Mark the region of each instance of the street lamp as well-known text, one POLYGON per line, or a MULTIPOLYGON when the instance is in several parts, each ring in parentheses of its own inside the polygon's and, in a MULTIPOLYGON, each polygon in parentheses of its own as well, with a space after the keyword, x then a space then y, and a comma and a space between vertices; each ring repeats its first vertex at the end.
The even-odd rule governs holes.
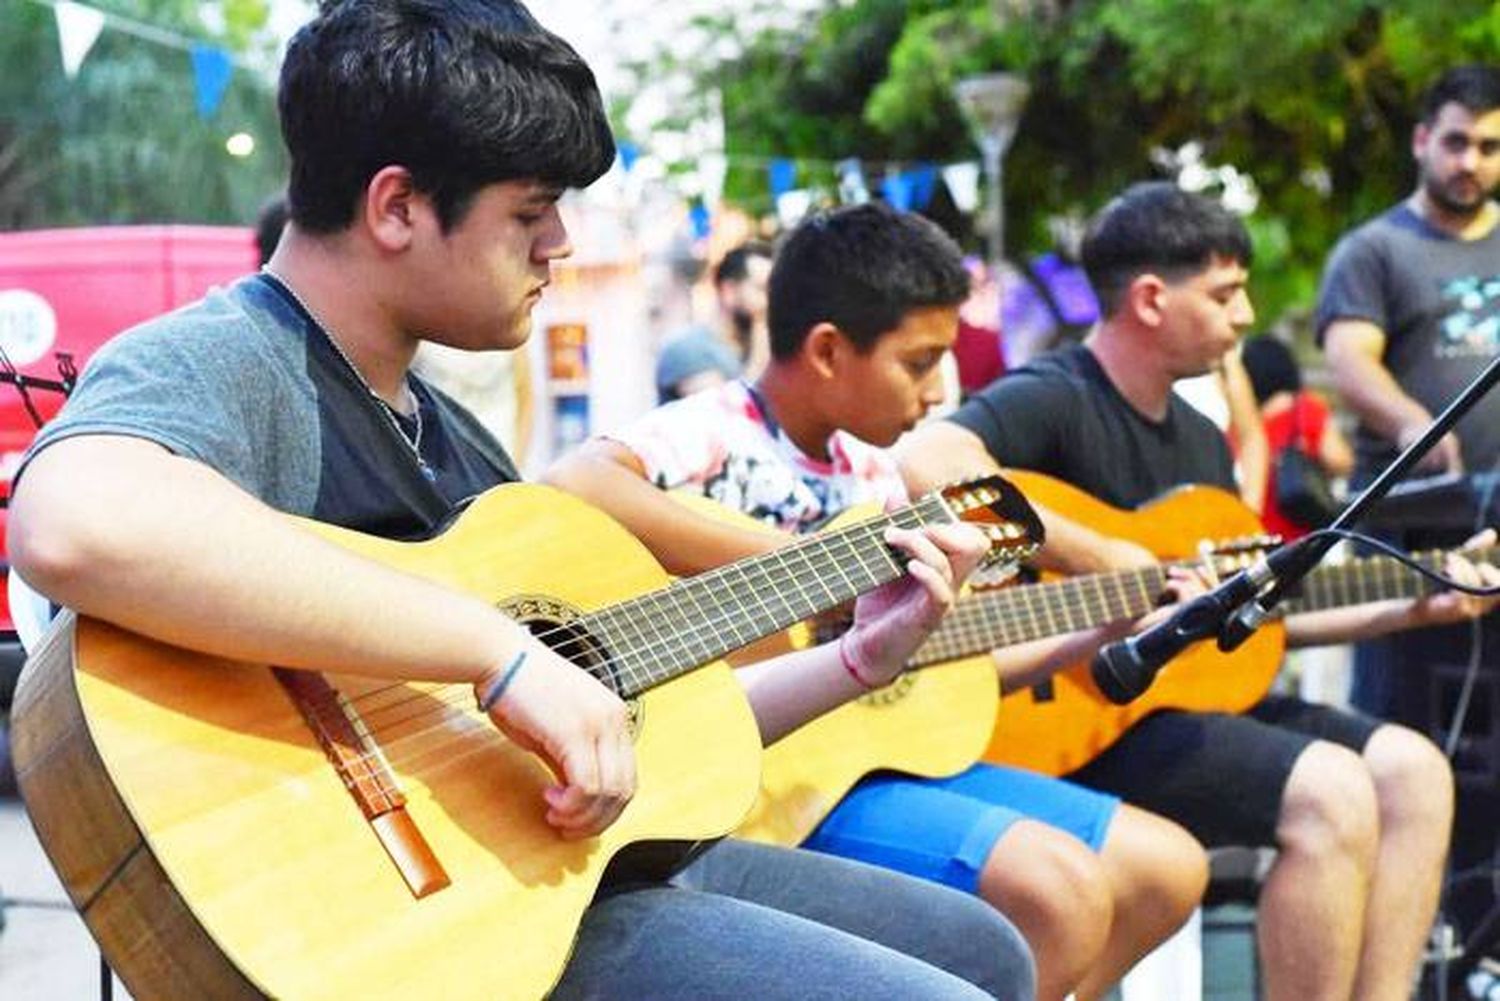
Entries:
POLYGON ((1014 136, 1030 87, 1021 75, 1001 72, 970 77, 958 81, 955 87, 956 100, 981 151, 988 189, 988 226, 992 264, 996 274, 1004 255, 1004 223, 1002 166, 1004 155, 1014 136))

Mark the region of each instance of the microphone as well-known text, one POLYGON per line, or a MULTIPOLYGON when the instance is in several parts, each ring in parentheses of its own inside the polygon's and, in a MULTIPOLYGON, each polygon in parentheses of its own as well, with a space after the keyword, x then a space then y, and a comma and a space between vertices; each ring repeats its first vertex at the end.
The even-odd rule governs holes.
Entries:
POLYGON ((1126 704, 1143 694, 1163 666, 1188 646, 1228 628, 1230 617, 1244 606, 1258 607, 1254 601, 1268 585, 1297 580, 1308 571, 1337 540, 1336 534, 1310 535, 1289 546, 1283 546, 1206 593, 1183 604, 1167 620, 1143 632, 1100 648, 1091 665, 1091 676, 1102 693, 1114 704, 1126 704))
POLYGON ((1279 550, 1264 562, 1276 580, 1273 584, 1241 607, 1224 622, 1217 640, 1218 649, 1229 654, 1236 650, 1267 620, 1290 586, 1301 580, 1338 541, 1338 536, 1332 533, 1315 533, 1279 550))

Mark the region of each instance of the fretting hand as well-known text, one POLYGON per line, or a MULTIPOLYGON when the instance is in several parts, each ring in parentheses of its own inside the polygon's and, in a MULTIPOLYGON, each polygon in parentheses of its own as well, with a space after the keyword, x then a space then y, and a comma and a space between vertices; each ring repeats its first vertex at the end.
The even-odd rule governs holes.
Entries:
POLYGON ((861 597, 856 603, 854 623, 842 643, 859 677, 870 686, 880 686, 893 679, 952 606, 958 587, 971 574, 988 548, 979 530, 967 524, 948 524, 916 530, 891 528, 883 535, 886 542, 908 554, 907 575, 861 597))

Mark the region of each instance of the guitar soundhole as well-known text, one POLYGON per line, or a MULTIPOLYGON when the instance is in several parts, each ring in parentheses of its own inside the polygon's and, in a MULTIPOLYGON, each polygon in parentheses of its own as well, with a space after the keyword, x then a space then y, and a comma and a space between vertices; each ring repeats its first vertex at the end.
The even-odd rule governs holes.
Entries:
MULTIPOLYGON (((601 682, 618 694, 622 689, 617 667, 610 657, 602 641, 589 629, 583 614, 579 609, 544 595, 522 595, 501 602, 498 607, 521 624, 559 655, 586 670, 601 682)), ((629 731, 633 740, 639 736, 643 710, 639 699, 627 699, 629 731)))

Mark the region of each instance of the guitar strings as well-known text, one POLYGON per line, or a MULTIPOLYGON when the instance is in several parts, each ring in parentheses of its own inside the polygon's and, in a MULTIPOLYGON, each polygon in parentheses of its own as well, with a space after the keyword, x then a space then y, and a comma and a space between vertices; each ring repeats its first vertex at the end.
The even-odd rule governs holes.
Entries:
MULTIPOLYGON (((1004 646, 1103 623, 1096 613, 1114 614, 1109 595, 1090 596, 1091 578, 1075 578, 1069 580, 981 593, 959 603, 931 640, 919 650, 913 661, 924 667, 995 646, 1004 646), (1081 611, 1095 616, 1095 622, 1070 622, 1058 628, 1053 613, 1065 616, 1081 611), (1043 615, 1049 620, 1044 627, 1039 620, 1043 615), (1052 589, 1051 593, 1036 594, 1043 589, 1052 589)), ((1399 597, 1413 597, 1423 578, 1393 558, 1375 557, 1321 568, 1302 582, 1302 596, 1285 602, 1285 613, 1399 597)), ((1110 576, 1115 583, 1132 573, 1143 574, 1145 580, 1173 565, 1193 566, 1200 561, 1187 560, 1110 576)), ((1441 551, 1411 554, 1418 563, 1430 567, 1440 565, 1446 554, 1441 551)), ((1490 559, 1496 549, 1467 554, 1474 558, 1490 559)), ((1127 615, 1141 613, 1127 607, 1127 615)))
MULTIPOLYGON (((837 570, 851 590, 858 591, 848 573, 854 566, 880 583, 870 570, 859 546, 892 524, 910 528, 926 524, 919 506, 912 506, 889 515, 805 540, 813 545, 797 544, 781 548, 757 560, 784 564, 787 558, 800 556, 805 566, 814 566, 808 551, 814 547, 827 550, 837 570), (855 561, 847 563, 845 558, 852 555, 855 561)), ((716 601, 712 606, 715 612, 689 624, 697 633, 670 639, 659 632, 656 640, 647 635, 640 621, 632 622, 642 644, 626 647, 609 659, 619 667, 617 674, 625 685, 634 685, 652 679, 649 663, 639 670, 630 663, 638 654, 658 652, 671 643, 682 649, 696 642, 702 644, 707 652, 715 649, 707 640, 719 638, 722 647, 723 623, 747 612, 742 593, 730 591, 737 608, 716 601)), ((565 624, 537 635, 542 641, 559 633, 568 633, 555 649, 561 656, 575 656, 592 643, 592 636, 579 636, 577 626, 610 614, 618 615, 632 604, 646 604, 653 599, 658 600, 675 587, 702 581, 713 575, 724 576, 740 574, 763 613, 772 609, 742 564, 734 564, 585 615, 580 622, 565 624)), ((370 715, 389 712, 426 695, 402 683, 378 687, 348 700, 351 706, 402 688, 409 694, 371 709, 370 715)), ((395 720, 387 719, 377 726, 390 727, 433 712, 443 712, 442 707, 430 707, 395 720)), ((873 554, 889 565, 886 569, 900 572, 901 565, 894 560, 887 546, 873 547, 873 554)), ((812 606, 826 603, 811 596, 793 576, 800 594, 812 606)), ((691 667, 717 659, 721 654, 707 653, 687 666, 691 667)), ((782 602, 784 613, 795 615, 794 622, 805 616, 793 612, 783 597, 782 602)), ((703 606, 690 590, 687 594, 701 612, 703 606)), ((818 582, 831 600, 835 596, 826 583, 818 582)), ((456 701, 463 702, 465 685, 454 685, 460 691, 456 701)), ((734 633, 738 646, 750 642, 734 633)), ((647 624, 657 628, 650 615, 645 617, 647 624)), ((366 720, 373 734, 376 729, 366 720)))
MULTIPOLYGON (((381 754, 393 759, 397 747, 438 730, 446 730, 456 721, 468 720, 487 729, 492 729, 487 718, 468 706, 467 685, 433 683, 431 688, 419 688, 405 684, 384 686, 347 700, 351 708, 358 701, 365 701, 396 688, 405 689, 407 693, 404 697, 379 706, 362 716, 363 729, 372 742, 379 732, 388 734, 396 727, 433 715, 439 717, 435 723, 384 741, 379 752, 371 751, 362 746, 355 756, 369 774, 384 772, 371 761, 381 754), (377 713, 386 712, 409 705, 418 700, 424 701, 421 708, 397 718, 387 718, 377 723, 371 718, 377 713)), ((846 530, 812 538, 825 541, 839 573, 852 588, 842 557, 854 555, 859 566, 867 574, 871 573, 855 543, 876 535, 875 529, 883 530, 886 524, 899 524, 900 518, 915 518, 917 526, 925 523, 919 510, 908 508, 893 515, 883 523, 879 520, 864 523, 846 530)), ((646 645, 629 649, 625 654, 612 658, 622 666, 621 675, 630 676, 634 674, 625 657, 656 649, 649 640, 646 645)), ((804 546, 789 546, 768 555, 800 555, 806 565, 813 566, 804 546)), ((888 548, 882 545, 876 551, 892 570, 899 572, 901 565, 895 561, 888 548)), ((588 643, 573 630, 573 635, 566 637, 559 646, 559 654, 566 655, 563 646, 588 643)), ((720 620, 727 618, 734 609, 717 605, 720 620)), ((722 570, 737 571, 749 581, 743 567, 732 565, 722 570)), ((569 627, 562 626, 540 635, 544 637, 562 631, 569 631, 569 627)), ((768 607, 760 594, 752 591, 752 595, 760 602, 763 610, 768 607)), ((717 637, 723 630, 709 629, 710 634, 717 637)), ((710 619, 702 624, 712 627, 715 623, 710 619)), ((822 588, 832 597, 832 593, 824 583, 822 588)), ((700 580, 709 575, 701 575, 692 580, 700 580)), ((798 591, 802 591, 802 584, 797 582, 798 591)), ((667 589, 662 589, 652 595, 658 595, 667 589)), ((608 607, 617 610, 621 605, 608 607)), ((647 639, 642 630, 641 639, 647 639)), ((710 657, 704 663, 718 658, 710 657)), ((404 763, 411 759, 401 758, 404 763)))
MULTIPOLYGON (((488 731, 488 720, 469 706, 463 686, 438 685, 419 691, 415 696, 436 704, 399 718, 384 720, 381 725, 387 734, 393 734, 398 727, 434 712, 444 714, 440 726, 420 728, 409 733, 388 737, 382 746, 392 759, 408 763, 427 756, 444 752, 444 746, 425 749, 413 755, 396 758, 397 749, 440 728, 449 728, 454 722, 465 723, 473 728, 488 731), (455 718, 450 712, 455 709, 459 711, 455 718)), ((1373 572, 1378 578, 1396 572, 1400 577, 1389 583, 1411 583, 1411 575, 1400 573, 1400 564, 1386 560, 1372 561, 1329 568, 1320 578, 1331 589, 1346 588, 1351 575, 1361 581, 1373 572)), ((1074 591, 1072 607, 1109 608, 1109 600, 1094 585, 1095 595, 1091 598, 1087 589, 1099 582, 1083 579, 1026 587, 1032 591, 1042 588, 1055 588, 1054 594, 1063 594, 1069 590, 1074 591)), ((1006 590, 976 597, 1011 600, 995 602, 1001 609, 1010 608, 1012 620, 1018 620, 1022 611, 1017 602, 1026 595, 1019 589, 1006 590)), ((1133 571, 1139 586, 1149 579, 1161 580, 1168 564, 1133 571)), ((1126 578, 1123 574, 1114 581, 1119 584, 1126 578)), ((1184 560, 1180 564, 1189 565, 1198 561, 1184 560)), ((1362 582, 1358 590, 1364 595, 1362 582)))
MULTIPOLYGON (((892 525, 906 528, 897 519, 912 516, 922 525, 920 512, 914 506, 822 535, 806 537, 766 554, 677 581, 647 593, 587 612, 574 620, 534 634, 532 638, 544 643, 557 638, 556 651, 578 641, 568 633, 577 634, 579 627, 609 616, 619 617, 642 606, 670 597, 679 605, 691 600, 701 610, 704 604, 697 600, 696 590, 716 590, 720 593, 734 595, 734 591, 724 586, 728 577, 738 572, 749 583, 749 573, 756 570, 769 581, 772 575, 764 564, 783 563, 789 558, 801 555, 805 565, 813 565, 805 554, 805 549, 826 547, 836 556, 858 554, 860 544, 892 525)), ((718 623, 730 617, 735 610, 719 603, 713 603, 720 618, 699 622, 710 627, 696 638, 707 646, 707 639, 719 639, 718 623)), ((648 643, 624 647, 615 656, 616 660, 632 657, 653 647, 648 643)), ((368 699, 386 691, 405 687, 406 682, 394 682, 366 692, 353 701, 368 699)))
MULTIPOLYGON (((607 626, 606 617, 624 619, 623 625, 631 628, 639 635, 632 637, 622 628, 620 638, 628 641, 610 659, 620 665, 624 681, 637 683, 650 677, 648 673, 638 671, 628 662, 640 655, 659 651, 662 647, 674 642, 682 646, 697 642, 711 651, 717 647, 709 641, 720 640, 725 632, 724 625, 749 612, 743 590, 722 586, 730 582, 714 578, 726 578, 738 573, 743 579, 738 583, 750 585, 749 595, 760 604, 759 611, 764 612, 771 608, 746 569, 737 564, 732 564, 672 584, 625 601, 586 613, 578 619, 535 634, 535 638, 545 643, 548 639, 562 637, 552 649, 564 656, 576 656, 584 652, 580 647, 590 642, 588 637, 578 636, 579 628, 594 625, 607 626), (669 638, 660 634, 654 639, 647 636, 641 620, 652 620, 650 615, 638 616, 634 621, 623 618, 627 613, 671 596, 679 606, 691 600, 701 614, 706 603, 698 601, 694 591, 713 590, 730 597, 732 604, 721 601, 708 603, 713 612, 686 621, 695 632, 685 637, 669 638)), ((842 574, 845 557, 854 555, 865 572, 869 572, 860 553, 860 545, 891 524, 899 524, 898 518, 915 516, 917 525, 922 524, 920 512, 906 509, 886 518, 874 520, 821 536, 810 537, 808 541, 822 541, 842 574)), ((809 547, 798 543, 755 558, 752 562, 785 563, 787 559, 800 556, 807 567, 815 565, 805 552, 809 547)), ((794 574, 792 578, 800 595, 811 605, 822 604, 813 591, 804 588, 794 574)), ((404 683, 398 682, 368 691, 351 702, 366 700, 383 692, 404 687, 404 683)), ((898 569, 884 544, 875 551, 898 569)), ((819 584, 835 604, 839 603, 825 584, 819 584)), ((742 640, 736 635, 737 644, 744 645, 758 637, 742 640)), ((771 573, 762 573, 767 583, 771 583, 771 573)), ((718 658, 710 655, 704 662, 718 658)), ((733 645, 723 652, 739 648, 733 645)))

